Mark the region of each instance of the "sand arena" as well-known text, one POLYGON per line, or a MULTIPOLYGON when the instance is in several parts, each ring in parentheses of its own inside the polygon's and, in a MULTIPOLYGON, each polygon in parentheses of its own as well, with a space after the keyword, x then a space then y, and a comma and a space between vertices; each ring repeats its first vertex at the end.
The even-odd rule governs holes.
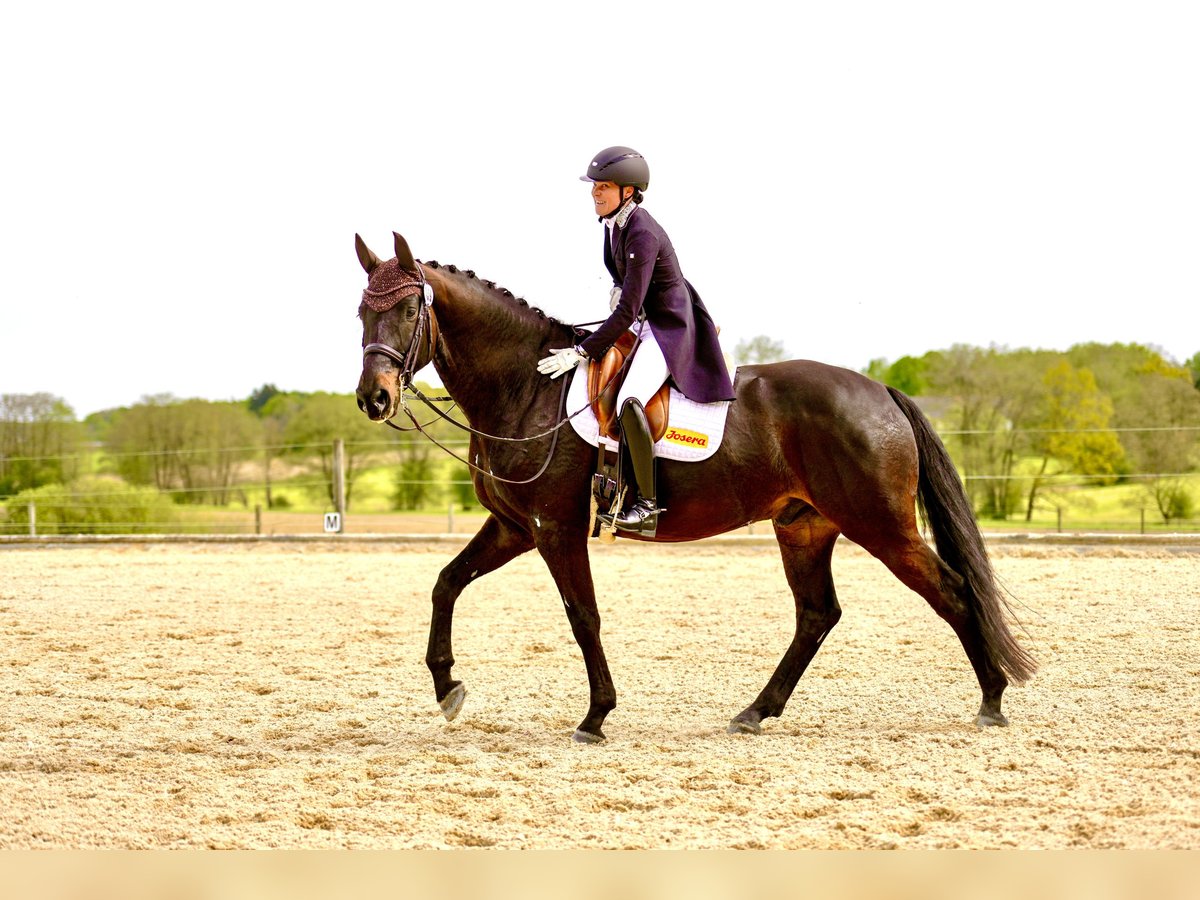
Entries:
POLYGON ((1194 625, 1200 618, 1200 553, 1139 547, 993 547, 995 569, 1019 601, 1023 640, 1042 664, 1032 683, 1005 694, 1011 728, 977 731, 978 685, 949 627, 877 562, 850 544, 838 547, 834 569, 844 616, 803 678, 782 718, 768 721, 762 736, 728 735, 724 726, 762 687, 791 637, 793 608, 776 550, 768 544, 592 547, 605 644, 619 696, 602 745, 582 747, 569 738, 587 706, 586 673, 552 582, 534 553, 469 586, 457 605, 454 670, 469 692, 460 718, 443 722, 424 663, 431 586, 454 544, 220 544, 0 547, 0 847, 943 848, 1199 848, 1200 839, 1200 732, 1194 722, 1200 684, 1194 625))

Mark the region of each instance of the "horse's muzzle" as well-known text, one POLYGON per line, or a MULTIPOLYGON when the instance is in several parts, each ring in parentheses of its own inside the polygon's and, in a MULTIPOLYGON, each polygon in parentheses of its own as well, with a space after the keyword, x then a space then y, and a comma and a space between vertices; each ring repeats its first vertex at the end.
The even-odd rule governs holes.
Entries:
POLYGON ((388 373, 372 371, 368 368, 364 370, 356 394, 357 406, 373 421, 383 421, 394 415, 397 401, 398 386, 386 384, 388 380, 395 382, 394 374, 389 377, 388 373))
POLYGON ((371 395, 369 399, 360 393, 356 396, 358 406, 372 421, 379 421, 387 418, 390 411, 391 399, 386 390, 380 388, 371 395))

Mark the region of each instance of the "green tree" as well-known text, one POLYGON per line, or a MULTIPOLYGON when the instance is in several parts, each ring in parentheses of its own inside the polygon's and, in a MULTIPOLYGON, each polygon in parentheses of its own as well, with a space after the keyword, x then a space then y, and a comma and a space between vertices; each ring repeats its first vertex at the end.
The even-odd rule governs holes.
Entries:
POLYGON ((1020 418, 1029 402, 1030 374, 1014 374, 1012 362, 1004 358, 1005 351, 994 348, 984 349, 963 345, 955 345, 940 355, 929 369, 930 390, 950 400, 946 435, 947 443, 964 475, 968 492, 978 513, 989 518, 1008 518, 1019 502, 1019 493, 1010 477, 1016 456, 1013 416, 1020 418))
POLYGON ((186 447, 186 436, 182 429, 182 422, 172 409, 182 401, 169 394, 143 396, 140 402, 128 408, 117 410, 112 417, 106 446, 117 472, 125 481, 135 485, 152 485, 162 491, 180 487, 178 455, 186 447))
POLYGON ((264 409, 272 398, 282 393, 273 383, 268 383, 253 391, 246 402, 247 408, 256 415, 262 415, 264 409))
POLYGON ((83 428, 75 421, 74 411, 61 398, 45 393, 0 395, 0 496, 47 484, 60 483, 74 476, 79 470, 83 428))
POLYGON ((283 432, 284 441, 293 457, 305 461, 322 476, 324 484, 323 491, 332 504, 334 498, 333 463, 334 441, 340 438, 344 443, 346 508, 350 509, 354 484, 364 468, 395 441, 384 427, 369 420, 358 408, 353 395, 320 392, 305 396, 292 395, 294 407, 289 410, 283 432))
POLYGON ((1137 344, 1093 344, 1076 345, 1068 351, 1069 358, 1078 365, 1083 361, 1095 372, 1098 385, 1114 399, 1113 428, 1118 431, 1132 474, 1139 476, 1145 495, 1166 521, 1187 516, 1193 505, 1185 477, 1196 470, 1200 439, 1196 429, 1200 422, 1200 393, 1196 390, 1192 369, 1169 362, 1157 350, 1137 344))
POLYGON ((1063 357, 1045 371, 1042 380, 1045 391, 1039 402, 1035 420, 1031 424, 1031 449, 1040 456, 1039 468, 1031 480, 1026 507, 1026 522, 1031 520, 1039 493, 1051 477, 1066 473, 1115 476, 1123 456, 1123 451, 1115 433, 1108 428, 1112 413, 1112 401, 1098 389, 1092 372, 1086 369, 1076 369, 1063 357))
MULTIPOLYGON (((448 492, 452 503, 459 493, 455 485, 447 483, 446 466, 439 465, 445 452, 433 444, 430 437, 460 456, 466 456, 467 433, 419 403, 412 410, 422 424, 422 432, 408 431, 396 440, 395 453, 398 464, 393 487, 392 499, 394 508, 402 510, 422 509, 448 492)), ((416 386, 425 396, 436 396, 442 391, 423 382, 417 382, 416 386)), ((475 501, 473 488, 467 485, 468 498, 458 497, 464 508, 475 501)), ((468 472, 466 465, 454 461, 450 467, 454 472, 468 472)), ((408 417, 400 416, 398 420, 409 426, 408 417)), ((460 476, 450 474, 449 482, 460 476)))
MULTIPOLYGON (((215 505, 224 505, 230 501, 244 464, 256 456, 262 441, 262 424, 243 404, 234 402, 213 402, 193 400, 184 402, 181 412, 191 423, 190 445, 182 460, 186 488, 194 492, 198 503, 205 499, 215 505)), ((248 502, 243 491, 240 495, 243 505, 248 502)))
POLYGON ((1184 365, 1190 373, 1194 387, 1200 391, 1200 352, 1198 352, 1185 362, 1184 365))
POLYGON ((750 365, 777 362, 786 359, 786 351, 782 342, 774 340, 765 335, 759 335, 749 339, 738 341, 733 354, 736 365, 750 365))
POLYGON ((1140 393, 1146 422, 1153 422, 1155 426, 1136 429, 1126 434, 1126 443, 1135 469, 1142 477, 1143 491, 1162 517, 1165 523, 1190 516, 1195 505, 1188 488, 1188 475, 1195 470, 1200 422, 1200 395, 1185 376, 1152 372, 1140 376, 1140 393))
POLYGON ((175 492, 180 500, 194 503, 211 502, 219 506, 228 502, 242 464, 254 457, 261 442, 262 425, 241 403, 180 400, 169 395, 143 397, 141 402, 115 415, 110 429, 108 446, 119 474, 132 484, 152 484, 160 490, 175 492))
POLYGON ((892 363, 884 359, 872 360, 865 372, 869 376, 910 396, 920 396, 926 394, 929 389, 929 368, 936 364, 940 355, 934 350, 921 357, 904 356, 892 363))
POLYGON ((472 473, 469 467, 460 463, 455 463, 450 470, 449 494, 452 502, 457 502, 463 510, 469 510, 479 506, 479 501, 475 491, 472 479, 472 473))
POLYGON ((400 510, 418 510, 425 506, 433 494, 434 461, 433 453, 436 449, 431 443, 418 435, 414 435, 398 442, 396 451, 399 461, 396 473, 392 498, 393 508, 400 510))

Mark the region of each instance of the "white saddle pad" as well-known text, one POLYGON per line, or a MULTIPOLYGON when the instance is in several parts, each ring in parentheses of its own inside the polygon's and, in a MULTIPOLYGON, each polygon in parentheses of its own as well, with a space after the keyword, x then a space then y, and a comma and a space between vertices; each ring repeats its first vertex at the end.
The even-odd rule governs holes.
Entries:
MULTIPOLYGON (((668 427, 663 437, 654 446, 655 455, 659 458, 683 461, 700 461, 711 457, 721 445, 730 400, 705 404, 694 402, 672 387, 670 391, 668 427)), ((598 422, 587 401, 587 386, 586 367, 582 364, 572 376, 566 404, 568 414, 587 407, 570 421, 577 434, 594 447, 603 444, 607 449, 617 450, 617 443, 600 435, 598 422)))

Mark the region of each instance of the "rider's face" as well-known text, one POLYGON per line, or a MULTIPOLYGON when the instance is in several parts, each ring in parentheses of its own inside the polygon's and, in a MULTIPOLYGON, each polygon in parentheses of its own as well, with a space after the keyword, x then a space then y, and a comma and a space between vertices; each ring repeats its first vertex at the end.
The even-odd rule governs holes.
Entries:
POLYGON ((593 183, 591 191, 595 210, 597 215, 602 217, 610 214, 620 207, 622 190, 615 183, 607 181, 593 183))

